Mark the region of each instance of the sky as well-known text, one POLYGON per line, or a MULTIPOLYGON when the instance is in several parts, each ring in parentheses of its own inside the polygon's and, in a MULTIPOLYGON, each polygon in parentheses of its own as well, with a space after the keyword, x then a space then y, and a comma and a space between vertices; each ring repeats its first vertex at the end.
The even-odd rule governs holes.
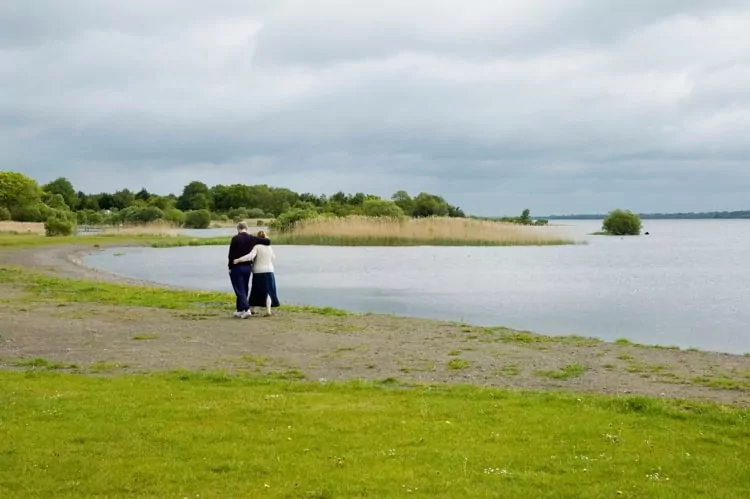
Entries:
POLYGON ((631 0, 625 3, 596 0, 380 0, 374 3, 349 0, 65 0, 4 0, 0 8, 0 170, 20 171, 43 183, 63 175, 85 192, 146 188, 157 193, 179 192, 187 182, 265 184, 313 193, 366 192, 388 197, 397 190, 436 193, 474 215, 515 214, 528 207, 533 214, 600 213, 616 208, 653 212, 750 209, 750 2, 713 0, 631 0))

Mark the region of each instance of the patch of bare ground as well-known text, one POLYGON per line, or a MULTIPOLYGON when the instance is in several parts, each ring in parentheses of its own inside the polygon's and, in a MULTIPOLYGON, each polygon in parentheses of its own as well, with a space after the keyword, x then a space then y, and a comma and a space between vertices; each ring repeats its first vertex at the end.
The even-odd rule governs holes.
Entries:
MULTIPOLYGON (((287 379, 338 380, 396 380, 403 383, 460 383, 510 388, 640 395, 713 401, 723 403, 750 406, 750 358, 718 353, 649 348, 601 342, 583 338, 554 338, 500 328, 483 328, 425 320, 373 315, 332 316, 282 311, 271 317, 258 317, 242 320, 231 317, 229 303, 226 311, 175 311, 151 308, 118 307, 72 303, 61 304, 37 302, 9 284, 0 285, 0 369, 48 369, 100 374, 127 373, 178 369, 262 373, 287 379)), ((83 248, 44 247, 0 254, 0 263, 32 266, 63 276, 124 282, 133 282, 78 265, 68 255, 83 248)))

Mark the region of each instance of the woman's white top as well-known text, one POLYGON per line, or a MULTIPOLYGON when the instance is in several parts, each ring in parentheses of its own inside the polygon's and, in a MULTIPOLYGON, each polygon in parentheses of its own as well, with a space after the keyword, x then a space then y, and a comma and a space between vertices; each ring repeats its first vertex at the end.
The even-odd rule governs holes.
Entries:
POLYGON ((273 263, 275 260, 275 255, 271 246, 257 244, 250 253, 238 259, 239 262, 245 262, 254 260, 253 265, 253 273, 259 274, 260 273, 270 273, 274 272, 274 267, 273 263))

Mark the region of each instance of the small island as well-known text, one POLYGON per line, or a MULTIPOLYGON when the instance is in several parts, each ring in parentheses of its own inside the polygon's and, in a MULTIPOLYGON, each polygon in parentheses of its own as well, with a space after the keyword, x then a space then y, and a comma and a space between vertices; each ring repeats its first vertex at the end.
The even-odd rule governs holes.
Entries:
POLYGON ((593 233, 592 235, 621 236, 637 236, 641 234, 642 228, 642 222, 639 215, 628 210, 617 209, 610 212, 603 222, 601 231, 593 233))

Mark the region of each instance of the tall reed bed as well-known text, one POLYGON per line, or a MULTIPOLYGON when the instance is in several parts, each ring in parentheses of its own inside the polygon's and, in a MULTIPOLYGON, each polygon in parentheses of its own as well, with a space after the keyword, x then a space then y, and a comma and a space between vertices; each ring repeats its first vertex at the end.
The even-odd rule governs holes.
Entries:
POLYGON ((376 245, 397 246, 401 245, 488 246, 551 245, 575 244, 574 240, 567 238, 555 228, 522 226, 508 223, 456 218, 446 218, 398 219, 351 216, 343 218, 319 218, 301 221, 288 231, 270 234, 274 244, 347 245, 351 246, 364 245, 376 245))
POLYGON ((0 224, 0 232, 15 234, 30 234, 43 235, 45 232, 44 223, 8 221, 2 221, 0 224))
POLYGON ((179 228, 177 225, 161 221, 136 225, 110 226, 104 226, 99 228, 99 232, 103 235, 141 236, 142 235, 167 236, 175 236, 179 235, 179 228))

